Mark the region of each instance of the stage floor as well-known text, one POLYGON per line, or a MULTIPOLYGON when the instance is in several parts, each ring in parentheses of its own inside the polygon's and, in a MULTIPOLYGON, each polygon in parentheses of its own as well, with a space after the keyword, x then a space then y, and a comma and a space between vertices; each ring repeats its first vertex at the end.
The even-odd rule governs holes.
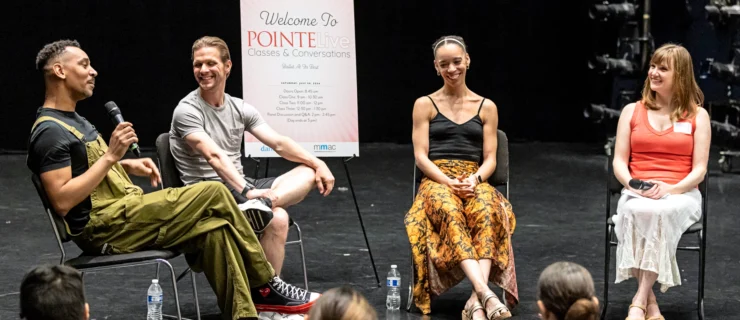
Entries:
MULTIPOLYGON (((386 289, 377 287, 341 159, 326 159, 337 180, 334 192, 326 199, 315 192, 289 212, 302 228, 311 290, 321 291, 345 284, 360 290, 376 308, 379 318, 410 319, 423 318, 417 311, 410 313, 405 311, 409 270, 409 247, 402 219, 411 202, 413 157, 411 145, 369 144, 361 146, 361 156, 348 163, 373 254, 382 284, 391 264, 397 264, 402 272, 402 311, 386 314, 385 301, 386 289)), ((513 239, 521 304, 513 311, 516 319, 537 319, 536 286, 540 272, 550 263, 562 260, 574 261, 587 267, 594 277, 598 298, 602 300, 603 284, 604 199, 606 158, 600 145, 548 143, 511 143, 511 201, 517 217, 517 227, 513 239)), ((29 179, 30 174, 25 165, 25 155, 0 155, 0 319, 18 319, 19 285, 23 274, 33 266, 44 263, 59 263, 59 251, 37 195, 29 179)), ((707 319, 738 319, 740 312, 740 256, 736 248, 740 241, 738 207, 740 203, 740 175, 720 173, 717 163, 718 151, 713 150, 710 160, 708 245, 707 249, 705 307, 707 319)), ((146 314, 146 291, 155 272, 153 265, 86 274, 86 292, 92 319, 143 319, 146 314)), ((692 252, 678 252, 683 285, 657 297, 667 319, 697 319, 696 306, 698 255, 692 252)), ((432 319, 458 319, 471 289, 469 282, 464 282, 432 301, 432 319)), ((637 284, 632 280, 618 285, 610 285, 609 319, 623 319, 637 284)), ((201 311, 206 319, 220 319, 215 297, 201 273, 197 278, 201 311)), ((288 246, 283 278, 290 283, 303 286, 298 246, 288 246)), ((190 282, 186 278, 178 286, 184 316, 193 317, 195 313, 190 282)), ((164 275, 161 282, 165 292, 164 313, 174 314, 174 302, 168 276, 164 275)), ((270 173, 277 174, 294 166, 282 160, 270 162, 270 173)), ((186 264, 182 257, 172 260, 176 270, 185 270, 186 264)), ((80 251, 72 244, 67 247, 70 256, 76 256, 80 251)), ((696 243, 695 237, 686 237, 681 243, 696 243)), ((613 257, 610 281, 614 279, 613 257)), ((137 184, 144 185, 146 180, 136 179, 137 184)))

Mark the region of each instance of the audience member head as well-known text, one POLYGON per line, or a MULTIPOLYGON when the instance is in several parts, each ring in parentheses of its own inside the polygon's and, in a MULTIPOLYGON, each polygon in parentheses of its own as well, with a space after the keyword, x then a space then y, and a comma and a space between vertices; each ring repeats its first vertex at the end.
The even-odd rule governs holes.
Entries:
POLYGON ((87 320, 89 316, 89 307, 85 300, 84 288, 81 274, 76 270, 70 267, 61 265, 44 265, 33 269, 25 275, 21 285, 20 294, 20 318, 30 320, 87 320))
POLYGON ((691 54, 683 46, 669 43, 660 47, 654 52, 650 61, 650 67, 642 93, 642 101, 649 109, 658 109, 656 95, 670 97, 670 102, 674 109, 670 117, 675 120, 681 120, 693 117, 696 111, 696 107, 702 105, 704 101, 704 96, 695 79, 691 54))
POLYGON ((372 307, 364 297, 357 291, 347 286, 335 288, 329 290, 320 297, 311 308, 309 313, 306 319, 317 320, 373 320, 377 319, 377 315, 372 307))
POLYGON ((599 316, 599 307, 598 300, 594 294, 594 285, 590 273, 584 268, 576 263, 566 262, 557 262, 547 267, 540 276, 538 283, 538 304, 542 318, 546 320, 596 320, 599 316))

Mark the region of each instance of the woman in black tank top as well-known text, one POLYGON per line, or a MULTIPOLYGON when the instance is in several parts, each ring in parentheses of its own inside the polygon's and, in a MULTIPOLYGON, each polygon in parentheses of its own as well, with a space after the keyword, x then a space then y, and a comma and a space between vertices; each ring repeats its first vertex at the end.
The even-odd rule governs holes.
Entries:
POLYGON ((498 115, 495 104, 469 90, 464 81, 471 61, 462 38, 455 36, 445 36, 433 44, 435 69, 444 82, 443 87, 430 95, 417 99, 413 112, 413 140, 416 165, 424 173, 414 203, 405 217, 405 223, 412 249, 416 277, 413 291, 415 304, 424 313, 430 313, 430 298, 441 294, 467 277, 473 285, 474 289, 463 310, 463 317, 469 319, 504 319, 512 316, 509 310, 488 287, 489 280, 505 290, 507 306, 512 307, 519 303, 511 238, 516 222, 511 206, 504 196, 485 181, 495 172, 496 160, 498 115), (434 272, 430 272, 429 265, 434 266, 434 272))

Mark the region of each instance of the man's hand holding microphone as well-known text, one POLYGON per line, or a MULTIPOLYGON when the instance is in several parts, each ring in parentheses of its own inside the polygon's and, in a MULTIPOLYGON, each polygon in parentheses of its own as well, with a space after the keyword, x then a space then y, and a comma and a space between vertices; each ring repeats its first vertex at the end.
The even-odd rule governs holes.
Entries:
POLYGON ((161 176, 157 167, 150 158, 130 159, 121 160, 125 154, 127 150, 131 150, 137 157, 140 157, 140 151, 138 145, 138 138, 131 123, 123 120, 120 110, 114 102, 110 101, 104 105, 112 121, 116 126, 111 136, 108 148, 104 156, 115 162, 119 161, 126 171, 130 174, 138 176, 149 177, 152 186, 156 188, 161 181, 161 176))

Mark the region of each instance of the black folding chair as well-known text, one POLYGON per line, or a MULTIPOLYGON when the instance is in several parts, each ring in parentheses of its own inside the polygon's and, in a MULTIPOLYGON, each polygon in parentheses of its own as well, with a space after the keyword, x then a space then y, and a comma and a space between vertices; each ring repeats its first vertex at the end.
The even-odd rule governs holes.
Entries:
MULTIPOLYGON (((496 153, 496 168, 492 176, 486 181, 491 185, 498 188, 503 187, 505 188, 505 195, 508 200, 510 192, 509 169, 509 152, 508 139, 506 135, 502 130, 497 130, 497 139, 498 141, 496 153)), ((413 305, 413 285, 416 281, 415 266, 412 255, 410 261, 411 271, 410 273, 409 290, 406 311, 410 312, 413 305)), ((415 163, 414 168, 414 182, 412 188, 412 202, 414 201, 420 183, 424 175, 415 163)))
MULTIPOLYGON (((174 158, 170 150, 169 133, 161 133, 156 140, 156 146, 160 171, 163 183, 163 188, 176 187, 180 187, 184 186, 177 169, 174 158)), ((290 217, 289 223, 289 227, 295 227, 297 234, 297 240, 290 241, 286 241, 286 245, 291 245, 295 244, 299 245, 300 250, 304 281, 304 286, 307 291, 308 289, 307 273, 301 229, 299 225, 290 217)))
MULTIPOLYGON (((611 207, 615 196, 620 194, 623 188, 621 184, 614 175, 612 164, 613 157, 609 156, 607 160, 607 183, 606 188, 605 251, 604 280, 604 290, 603 307, 601 315, 601 319, 605 319, 608 306, 608 295, 611 251, 611 247, 618 245, 614 232, 614 224, 612 220, 612 215, 616 213, 616 205, 613 213, 611 207)), ((708 214, 707 191, 708 174, 699 185, 699 190, 702 197, 702 217, 700 221, 692 225, 684 234, 696 234, 699 242, 699 246, 677 246, 678 250, 699 252, 699 269, 697 311, 700 320, 704 320, 704 281, 705 269, 706 235, 707 218, 708 214)))
MULTIPOLYGON (((164 317, 180 319, 187 319, 182 318, 175 270, 168 260, 177 257, 180 253, 170 250, 148 250, 125 254, 101 255, 94 255, 84 252, 78 257, 67 260, 64 244, 72 240, 71 236, 67 232, 63 218, 56 213, 51 205, 44 188, 38 176, 34 174, 31 179, 36 189, 44 207, 47 216, 51 224, 54 235, 61 253, 60 263, 74 268, 82 272, 82 273, 110 269, 114 269, 152 264, 157 264, 156 277, 159 280, 159 265, 163 264, 167 266, 172 277, 172 282, 177 312, 177 316, 167 315, 163 315, 164 317)), ((200 320, 200 312, 198 304, 196 283, 193 275, 191 278, 195 303, 197 320, 200 320)))

